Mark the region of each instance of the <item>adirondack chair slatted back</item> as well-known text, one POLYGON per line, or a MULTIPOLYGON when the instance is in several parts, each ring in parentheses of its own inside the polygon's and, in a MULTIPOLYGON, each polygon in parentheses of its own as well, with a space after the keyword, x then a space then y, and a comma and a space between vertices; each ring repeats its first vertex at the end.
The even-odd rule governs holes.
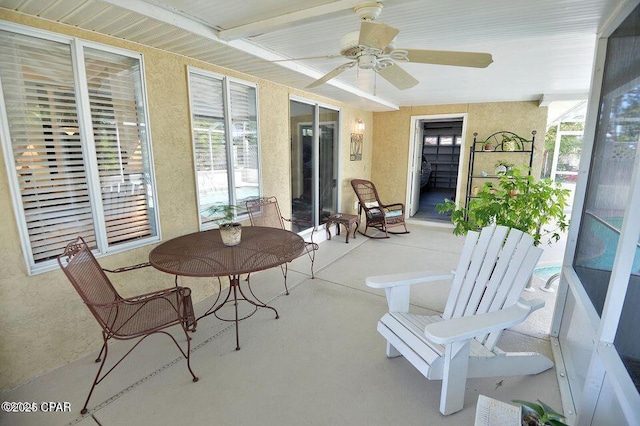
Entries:
MULTIPOLYGON (((484 228, 481 232, 469 232, 466 239, 452 285, 451 291, 442 318, 447 319, 496 311, 515 304, 531 276, 542 251, 533 245, 533 238, 525 233, 502 226, 484 228)), ((475 338, 492 351, 502 332, 496 332, 491 334, 475 338)))

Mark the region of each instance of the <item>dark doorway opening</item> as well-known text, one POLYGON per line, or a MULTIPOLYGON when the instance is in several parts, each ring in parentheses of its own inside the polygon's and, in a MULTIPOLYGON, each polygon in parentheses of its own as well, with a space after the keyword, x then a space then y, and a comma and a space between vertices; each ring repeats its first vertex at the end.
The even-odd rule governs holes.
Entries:
POLYGON ((422 162, 420 198, 418 211, 413 217, 417 219, 432 220, 450 222, 450 214, 441 214, 436 211, 435 205, 447 199, 455 200, 458 176, 460 153, 462 142, 462 132, 463 122, 461 118, 441 121, 422 121, 422 162))

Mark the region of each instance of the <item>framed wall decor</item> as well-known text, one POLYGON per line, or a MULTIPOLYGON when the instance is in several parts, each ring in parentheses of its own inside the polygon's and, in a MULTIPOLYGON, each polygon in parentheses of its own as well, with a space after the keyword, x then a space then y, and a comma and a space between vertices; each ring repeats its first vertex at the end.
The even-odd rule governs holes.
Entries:
POLYGON ((352 133, 350 143, 350 161, 358 161, 362 160, 362 154, 363 134, 356 133, 352 133))

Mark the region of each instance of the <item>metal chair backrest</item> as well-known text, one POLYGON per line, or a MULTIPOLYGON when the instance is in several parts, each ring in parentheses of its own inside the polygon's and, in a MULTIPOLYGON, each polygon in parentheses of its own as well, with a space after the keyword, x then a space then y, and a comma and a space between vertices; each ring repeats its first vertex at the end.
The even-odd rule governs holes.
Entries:
POLYGON ((263 197, 249 200, 246 202, 246 206, 250 221, 252 226, 261 226, 285 229, 284 222, 281 214, 276 197, 270 196, 272 197, 263 197))
POLYGON ((105 328, 109 328, 114 318, 113 307, 108 304, 122 299, 96 260, 82 237, 78 237, 67 245, 63 253, 57 259, 61 268, 99 323, 105 328))

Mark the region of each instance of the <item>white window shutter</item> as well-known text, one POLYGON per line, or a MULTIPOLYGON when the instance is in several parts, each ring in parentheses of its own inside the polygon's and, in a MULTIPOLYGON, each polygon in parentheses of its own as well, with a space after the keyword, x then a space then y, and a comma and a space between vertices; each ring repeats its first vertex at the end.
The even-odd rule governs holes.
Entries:
POLYGON ((140 55, 115 52, 76 40, 83 52, 76 67, 85 67, 86 80, 81 74, 73 79, 79 68, 74 68, 70 39, 55 37, 48 33, 29 30, 23 33, 0 29, 0 78, 4 104, 1 136, 9 170, 10 179, 26 261, 31 272, 46 271, 57 265, 55 259, 69 242, 79 235, 100 253, 122 250, 158 240, 158 231, 154 180, 140 55), (91 124, 78 119, 79 110, 77 102, 85 102, 87 92, 89 104, 82 109, 90 112, 91 124), (95 147, 81 138, 83 124, 92 136, 95 147), (100 181, 99 193, 88 184, 100 181))
POLYGON ((257 92, 255 85, 246 84, 194 68, 189 68, 189 88, 192 116, 194 160, 196 167, 196 177, 198 193, 199 217, 201 229, 206 228, 214 219, 206 210, 214 204, 232 204, 243 206, 246 200, 260 195, 260 189, 257 92))
POLYGON ((218 203, 229 204, 229 196, 225 115, 223 84, 223 80, 211 76, 194 73, 190 73, 190 91, 194 150, 198 195, 199 220, 201 224, 212 222, 213 218, 206 210, 211 206, 218 203))
POLYGON ((80 234, 92 245, 95 239, 91 205, 83 160, 82 145, 78 135, 77 116, 70 47, 61 43, 0 31, 0 70, 11 139, 10 143, 14 157, 24 219, 34 263, 45 261, 58 255, 69 240, 80 234))
POLYGON ((140 64, 138 59, 106 52, 91 48, 85 48, 84 56, 94 141, 98 165, 107 241, 110 247, 124 242, 157 235, 155 224, 153 192, 147 189, 152 188, 152 175, 148 158, 149 147, 142 89, 140 64))

